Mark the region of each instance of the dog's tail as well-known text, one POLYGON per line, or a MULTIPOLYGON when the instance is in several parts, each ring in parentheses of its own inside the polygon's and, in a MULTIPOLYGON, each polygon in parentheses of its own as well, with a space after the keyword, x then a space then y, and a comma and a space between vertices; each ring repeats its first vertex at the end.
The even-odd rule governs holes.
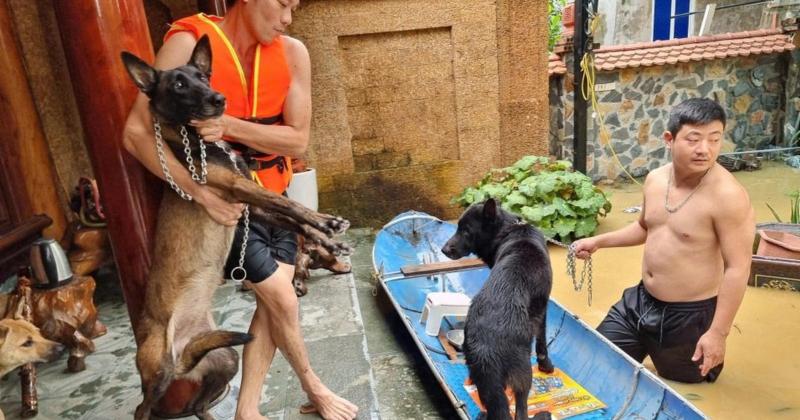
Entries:
POLYGON ((186 346, 176 363, 175 369, 176 375, 182 375, 192 370, 208 352, 215 349, 245 344, 251 341, 253 336, 247 333, 218 330, 202 333, 192 338, 186 346))

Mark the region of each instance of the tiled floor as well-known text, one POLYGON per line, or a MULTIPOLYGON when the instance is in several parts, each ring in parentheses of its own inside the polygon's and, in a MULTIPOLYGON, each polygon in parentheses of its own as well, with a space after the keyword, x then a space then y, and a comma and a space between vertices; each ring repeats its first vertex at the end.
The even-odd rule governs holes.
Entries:
MULTIPOLYGON (((317 270, 309 284, 309 294, 301 300, 301 322, 313 368, 328 386, 360 407, 359 418, 399 419, 448 418, 453 415, 449 404, 417 353, 395 313, 389 310, 388 301, 384 296, 373 296, 371 253, 373 231, 363 229, 350 231, 345 239, 357 248, 351 258, 354 269, 352 274, 334 276, 317 270)), ((86 359, 88 370, 75 374, 65 373, 67 355, 52 363, 39 365, 38 376, 39 414, 36 419, 47 420, 75 419, 100 420, 130 418, 141 399, 139 376, 134 365, 135 346, 126 309, 114 277, 99 278, 95 299, 102 321, 108 326, 109 334, 95 340, 97 351, 86 359)), ((318 418, 314 415, 300 415, 298 409, 305 400, 297 379, 285 359, 277 355, 263 389, 261 412, 274 419, 318 418)), ((213 315, 222 328, 246 332, 255 302, 251 294, 238 291, 229 283, 217 290, 213 315)), ((0 406, 8 419, 19 419, 20 390, 17 370, 0 380, 0 406)), ((237 374, 228 397, 212 410, 218 419, 232 419, 240 378, 237 374)))

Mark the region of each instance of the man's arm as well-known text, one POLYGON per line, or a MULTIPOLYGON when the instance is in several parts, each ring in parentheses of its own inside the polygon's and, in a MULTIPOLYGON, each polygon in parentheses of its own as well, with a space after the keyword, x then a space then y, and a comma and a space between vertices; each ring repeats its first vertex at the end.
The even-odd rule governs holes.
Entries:
MULTIPOLYGON (((162 179, 165 179, 155 147, 152 117, 148 105, 149 101, 146 95, 140 92, 127 118, 123 133, 123 144, 126 150, 138 160, 151 172, 162 179)), ((164 147, 167 166, 177 185, 189 194, 199 203, 204 206, 213 219, 220 223, 228 225, 235 225, 241 212, 242 205, 228 203, 220 198, 207 187, 198 184, 192 180, 187 169, 181 165, 168 147, 164 147)), ((187 32, 182 32, 174 35, 167 40, 159 51, 154 64, 155 68, 164 70, 174 68, 186 64, 196 43, 194 36, 187 32)))
POLYGON ((246 121, 225 115, 220 118, 199 122, 193 122, 200 135, 207 141, 219 140, 223 134, 228 137, 261 152, 294 157, 302 156, 306 151, 309 140, 311 120, 311 67, 309 54, 306 48, 300 41, 288 37, 284 38, 287 61, 291 71, 292 79, 283 109, 283 125, 264 125, 246 121))
POLYGON ((714 227, 719 242, 724 264, 724 274, 719 289, 715 313, 710 329, 699 339, 693 360, 698 361, 702 357, 701 373, 704 377, 709 370, 723 362, 725 353, 725 341, 744 296, 750 271, 752 255, 752 245, 755 233, 754 215, 747 192, 737 184, 724 198, 717 201, 722 207, 715 212, 714 227))

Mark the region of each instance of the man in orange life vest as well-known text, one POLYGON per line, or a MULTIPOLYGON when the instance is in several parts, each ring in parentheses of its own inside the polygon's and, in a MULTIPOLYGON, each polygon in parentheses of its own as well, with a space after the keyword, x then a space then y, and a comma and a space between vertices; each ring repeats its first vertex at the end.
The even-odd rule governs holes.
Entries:
MULTIPOLYGON (((285 35, 299 0, 228 0, 228 12, 225 18, 200 14, 181 19, 173 24, 156 58, 155 68, 166 69, 177 67, 188 62, 197 40, 202 35, 209 35, 213 54, 211 86, 227 98, 226 114, 216 119, 192 122, 198 133, 206 141, 228 140, 245 156, 255 160, 257 179, 264 187, 282 194, 291 178, 291 166, 285 156, 300 156, 305 152, 309 138, 311 113, 310 62, 308 51, 301 42, 285 35)), ((251 222, 245 265, 248 279, 244 281, 255 291, 257 304, 249 331, 255 338, 243 348, 243 377, 236 413, 236 420, 264 419, 258 411, 262 386, 277 348, 288 359, 310 401, 304 408, 310 411, 316 410, 325 419, 351 419, 357 416, 358 407, 330 391, 311 369, 299 325, 298 301, 292 285, 296 244, 295 234, 266 226, 259 226, 251 222)), ((124 139, 126 149, 159 177, 164 178, 154 146, 154 134, 146 96, 140 93, 126 123, 124 139)), ((224 201, 208 188, 192 181, 188 172, 167 148, 168 167, 176 183, 206 209, 213 219, 224 225, 236 225, 244 208, 241 204, 224 201)), ((243 231, 239 225, 226 272, 237 266, 243 231)))

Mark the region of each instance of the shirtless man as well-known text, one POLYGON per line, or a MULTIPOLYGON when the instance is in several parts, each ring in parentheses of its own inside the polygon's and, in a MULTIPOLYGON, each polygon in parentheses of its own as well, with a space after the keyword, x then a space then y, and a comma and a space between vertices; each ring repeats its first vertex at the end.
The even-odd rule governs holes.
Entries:
POLYGON ((714 101, 707 99, 689 99, 678 105, 671 111, 664 139, 674 161, 651 172, 644 183, 644 205, 639 221, 621 229, 575 242, 577 256, 584 259, 600 248, 645 244, 642 268, 642 282, 627 290, 598 327, 598 331, 639 362, 649 354, 660 376, 672 380, 689 383, 714 382, 723 368, 726 340, 745 291, 750 268, 755 226, 753 211, 746 191, 727 170, 715 163, 720 151, 725 124, 725 111, 714 101))

